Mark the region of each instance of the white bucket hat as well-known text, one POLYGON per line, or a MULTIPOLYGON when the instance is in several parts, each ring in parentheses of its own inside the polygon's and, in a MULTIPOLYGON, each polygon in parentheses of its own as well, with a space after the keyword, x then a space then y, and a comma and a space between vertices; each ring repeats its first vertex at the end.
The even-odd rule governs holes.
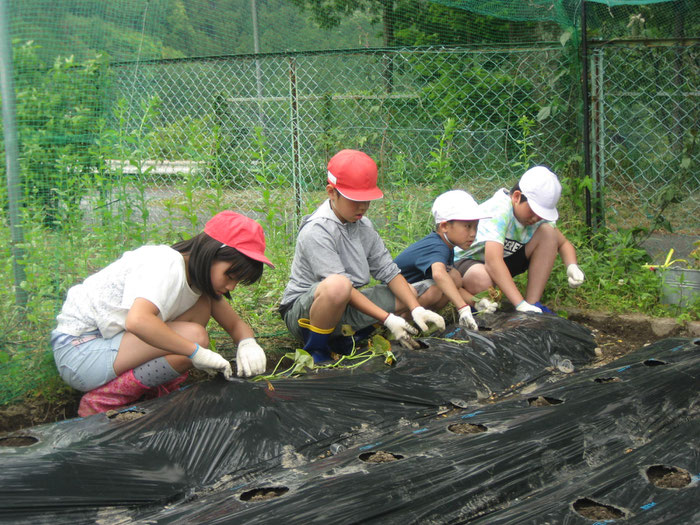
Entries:
POLYGON ((556 175, 547 168, 543 166, 535 166, 524 173, 519 182, 520 191, 526 197, 532 211, 538 216, 548 221, 556 221, 558 217, 558 212, 556 207, 561 195, 561 185, 556 175))
POLYGON ((452 190, 439 195, 435 200, 432 207, 432 213, 436 224, 453 220, 469 221, 492 217, 492 215, 487 212, 484 207, 479 205, 470 194, 462 190, 452 190))

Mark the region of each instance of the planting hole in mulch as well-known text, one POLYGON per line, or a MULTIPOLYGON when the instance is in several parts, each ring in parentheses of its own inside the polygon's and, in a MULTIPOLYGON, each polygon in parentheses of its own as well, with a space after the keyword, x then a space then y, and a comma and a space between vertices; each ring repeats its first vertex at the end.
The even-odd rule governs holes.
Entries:
POLYGON ((563 403, 562 400, 550 397, 540 396, 529 398, 528 401, 529 405, 535 407, 541 407, 546 406, 557 405, 563 403))
POLYGON ((289 488, 281 486, 283 487, 265 487, 253 489, 245 492, 241 494, 240 499, 247 502, 266 501, 281 496, 289 491, 289 488))
POLYGON ((657 487, 674 489, 683 488, 689 485, 691 481, 691 476, 689 472, 682 468, 671 466, 657 465, 653 465, 646 470, 647 477, 651 483, 657 487))
POLYGON ((626 513, 615 507, 599 503, 587 498, 582 498, 573 503, 573 507, 576 512, 585 518, 596 520, 613 520, 627 517, 626 513))
POLYGON ((593 380, 597 383, 602 383, 600 384, 608 383, 612 383, 621 382, 622 380, 618 377, 600 377, 593 380))
POLYGON ((116 410, 110 410, 105 413, 106 417, 111 420, 118 421, 131 421, 142 417, 146 415, 146 411, 138 409, 129 409, 120 411, 116 410))
POLYGON ((462 423, 455 424, 448 425, 448 430, 454 433, 459 434, 474 434, 486 432, 488 430, 486 426, 480 424, 462 423))
POLYGON ((10 436, 8 437, 0 438, 0 447, 24 447, 33 445, 39 441, 37 438, 30 436, 10 436))
POLYGON ((660 360, 654 359, 647 359, 649 360, 645 360, 643 364, 650 367, 661 366, 666 364, 666 362, 660 360))
POLYGON ((375 452, 369 452, 360 454, 359 459, 365 462, 372 463, 381 463, 390 462, 398 460, 403 459, 402 455, 395 454, 383 451, 377 451, 375 452))

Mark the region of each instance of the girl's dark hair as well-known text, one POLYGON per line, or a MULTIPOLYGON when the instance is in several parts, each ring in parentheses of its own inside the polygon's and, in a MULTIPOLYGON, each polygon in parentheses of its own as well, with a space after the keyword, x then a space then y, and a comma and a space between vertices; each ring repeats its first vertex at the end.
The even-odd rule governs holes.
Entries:
MULTIPOLYGON (((211 282, 211 266, 216 260, 229 261, 231 265, 227 273, 232 278, 245 285, 253 284, 261 278, 263 271, 263 263, 246 256, 234 248, 222 244, 205 233, 201 233, 191 239, 178 242, 170 247, 183 254, 189 254, 188 270, 192 287, 212 298, 218 298, 211 282)), ((230 293, 223 294, 230 300, 230 293)))

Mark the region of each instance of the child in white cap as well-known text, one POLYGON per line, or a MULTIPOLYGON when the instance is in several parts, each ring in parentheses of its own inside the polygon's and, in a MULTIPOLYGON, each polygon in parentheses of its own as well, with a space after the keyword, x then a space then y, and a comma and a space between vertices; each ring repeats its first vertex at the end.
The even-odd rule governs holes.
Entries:
POLYGON ((176 389, 186 378, 187 371, 192 367, 213 372, 221 371, 227 380, 233 376, 231 365, 223 356, 209 349, 208 322, 213 317, 238 345, 236 361, 239 377, 264 373, 266 363, 265 353, 255 340, 251 327, 242 320, 226 300, 239 283, 252 284, 262 277, 263 264, 273 267, 265 255, 265 240, 262 227, 254 220, 231 211, 223 211, 206 223, 203 233, 174 245, 147 245, 125 253, 117 260, 70 289, 51 335, 54 357, 60 376, 70 386, 86 393, 81 400, 78 413, 83 417, 133 403, 142 397, 157 397, 176 389))
POLYGON ((544 166, 536 166, 526 171, 518 183, 509 191, 504 188, 497 191, 494 196, 483 204, 492 215, 490 219, 480 221, 475 241, 469 249, 457 253, 458 260, 456 266, 462 276, 463 286, 473 295, 496 285, 519 312, 552 313, 540 301, 553 267, 556 256, 560 255, 566 269, 570 287, 580 286, 586 278, 578 265, 575 248, 555 226, 558 215, 557 206, 561 193, 561 186, 556 175, 544 166), (524 297, 514 282, 513 277, 528 271, 527 288, 524 297))
POLYGON ((437 285, 427 289, 425 293, 427 307, 438 310, 446 305, 448 301, 454 305, 459 315, 459 324, 473 330, 478 330, 477 325, 472 315, 472 306, 478 311, 494 312, 498 305, 488 299, 476 300, 463 286, 461 273, 453 267, 455 247, 466 251, 475 239, 479 220, 491 217, 483 206, 479 206, 470 194, 462 190, 453 190, 439 195, 433 203, 432 212, 436 226, 434 231, 405 249, 395 260, 406 280, 419 290, 430 285, 437 285))
POLYGON ((422 307, 409 284, 405 280, 371 222, 365 215, 372 201, 384 197, 377 185, 377 166, 369 156, 361 151, 345 149, 333 156, 328 163, 326 192, 328 197, 313 214, 304 218, 300 227, 290 277, 280 304, 280 312, 291 334, 304 343, 304 349, 318 362, 331 360, 331 352, 344 353, 342 325, 348 325, 360 338, 368 332, 377 321, 382 322, 403 346, 416 348, 417 344, 411 337, 419 332, 401 316, 410 313, 410 317, 423 331, 428 329, 428 322, 444 328, 444 321, 441 316, 422 307), (372 276, 381 284, 364 289, 372 276))

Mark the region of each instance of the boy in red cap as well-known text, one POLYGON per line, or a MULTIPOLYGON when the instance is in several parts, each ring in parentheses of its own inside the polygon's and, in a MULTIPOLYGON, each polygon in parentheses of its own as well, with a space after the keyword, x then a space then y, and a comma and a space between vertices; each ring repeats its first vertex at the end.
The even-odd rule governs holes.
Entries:
POLYGON ((371 201, 384 197, 377 185, 377 167, 374 161, 363 152, 347 149, 339 152, 329 160, 326 191, 329 198, 311 215, 304 218, 299 231, 290 278, 280 305, 280 312, 290 332, 304 343, 304 347, 317 362, 329 360, 331 351, 342 351, 340 342, 342 325, 349 325, 359 337, 366 335, 376 321, 382 322, 402 345, 410 348, 418 345, 411 337, 419 332, 400 316, 409 312, 414 322, 424 331, 430 322, 444 329, 444 321, 441 316, 422 307, 413 289, 401 274, 381 239, 365 215, 371 201), (371 276, 384 284, 359 290, 369 283, 371 276))
POLYGON ((219 354, 206 348, 210 344, 206 326, 212 316, 238 345, 236 361, 239 377, 263 373, 267 364, 264 350, 255 342, 253 331, 237 314, 226 300, 239 283, 252 284, 261 278, 264 264, 273 267, 264 254, 265 242, 262 227, 254 220, 231 211, 223 211, 207 222, 203 233, 171 246, 146 246, 124 253, 122 257, 69 290, 51 337, 55 361, 61 378, 72 387, 87 393, 82 397, 78 413, 83 417, 132 403, 143 397, 157 397, 176 389, 186 378, 187 370, 193 367, 213 372, 221 371, 227 380, 233 375, 230 363, 219 354))
POLYGON ((555 226, 555 222, 558 217, 557 204, 561 194, 561 186, 556 175, 544 166, 535 166, 525 172, 517 184, 509 191, 504 188, 496 192, 494 196, 483 204, 492 218, 480 221, 475 241, 472 246, 462 253, 456 265, 463 277, 463 286, 473 295, 494 286, 498 286, 511 303, 521 312, 552 313, 540 300, 554 264, 555 258, 559 253, 567 269, 568 282, 571 287, 581 286, 585 278, 577 263, 575 248, 555 226), (512 277, 528 271, 528 279, 525 297, 518 289, 512 277))

